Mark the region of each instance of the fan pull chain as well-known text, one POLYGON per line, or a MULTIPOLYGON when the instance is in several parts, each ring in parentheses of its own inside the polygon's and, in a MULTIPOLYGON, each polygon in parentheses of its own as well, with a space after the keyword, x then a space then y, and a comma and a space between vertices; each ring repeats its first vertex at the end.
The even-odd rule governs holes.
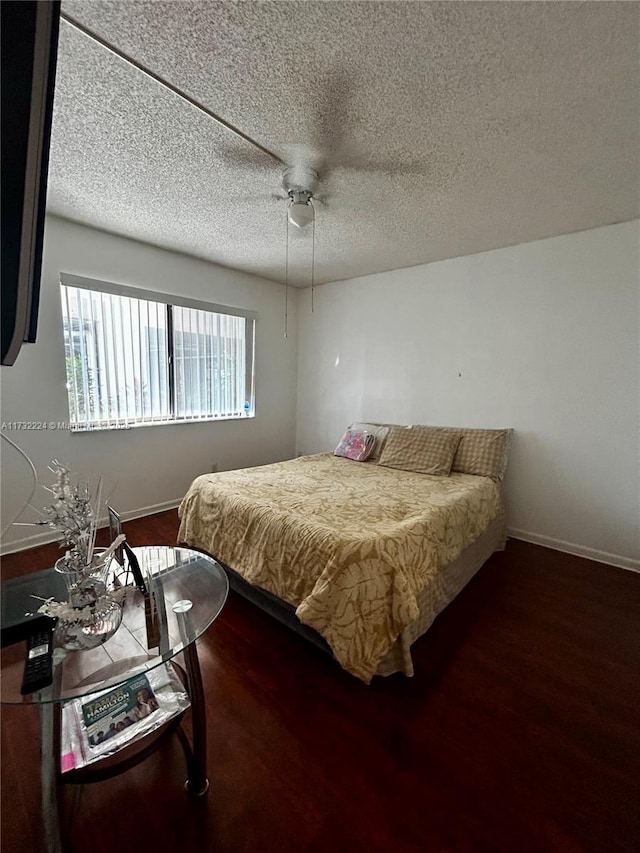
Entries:
POLYGON ((285 233, 285 295, 284 318, 284 338, 288 338, 288 300, 289 278, 289 227, 288 208, 285 212, 285 220, 286 224, 285 233))
MULTIPOLYGON (((311 278, 311 313, 314 313, 314 296, 315 274, 315 229, 316 225, 315 216, 315 209, 312 224, 312 255, 311 278)), ((311 200, 309 203, 313 206, 311 200)))

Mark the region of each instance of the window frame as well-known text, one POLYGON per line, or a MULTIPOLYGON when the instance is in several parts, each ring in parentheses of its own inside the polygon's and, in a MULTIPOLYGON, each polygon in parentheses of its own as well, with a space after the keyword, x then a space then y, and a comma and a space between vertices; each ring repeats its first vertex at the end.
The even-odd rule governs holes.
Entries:
POLYGON ((123 284, 88 278, 65 272, 60 272, 58 285, 150 302, 160 303, 167 308, 167 366, 168 372, 170 417, 161 419, 137 422, 128 420, 124 425, 120 423, 94 423, 85 424, 69 423, 70 431, 76 433, 85 432, 106 431, 153 426, 185 424, 245 419, 255 417, 255 339, 258 316, 257 312, 231 306, 160 292, 123 284), (212 313, 244 318, 247 322, 245 338, 245 391, 249 406, 248 410, 239 415, 208 415, 189 417, 175 417, 175 391, 173 321, 173 307, 182 307, 212 313))

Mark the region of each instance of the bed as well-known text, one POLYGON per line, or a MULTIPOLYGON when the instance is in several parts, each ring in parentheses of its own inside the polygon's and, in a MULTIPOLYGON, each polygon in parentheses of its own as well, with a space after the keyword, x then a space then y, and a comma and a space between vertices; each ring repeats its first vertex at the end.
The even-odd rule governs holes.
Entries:
MULTIPOLYGON (((362 462, 327 452, 258 467, 200 476, 195 480, 181 503, 178 541, 211 554, 230 570, 232 586, 327 647, 345 669, 369 684, 371 677, 400 671, 412 676, 411 646, 471 578, 494 551, 504 547, 506 533, 502 483, 511 430, 457 430, 469 436, 467 450, 482 443, 480 433, 489 435, 479 456, 457 452, 446 477, 407 469, 406 453, 399 468, 385 462, 385 455, 402 428, 382 425, 364 425, 381 429, 372 458, 362 462), (489 470, 492 476, 462 471, 455 468, 489 470), (490 447, 491 465, 476 462, 486 457, 490 447)), ((421 426, 410 435, 414 443, 422 438, 417 431, 435 429, 421 426)))

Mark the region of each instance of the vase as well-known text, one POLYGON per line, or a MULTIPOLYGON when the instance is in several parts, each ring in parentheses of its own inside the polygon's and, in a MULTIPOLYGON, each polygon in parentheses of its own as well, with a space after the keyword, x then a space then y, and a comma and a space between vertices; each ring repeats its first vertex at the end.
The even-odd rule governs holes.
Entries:
POLYGON ((59 615, 54 632, 54 646, 71 651, 80 651, 93 649, 105 643, 118 629, 122 620, 122 603, 113 598, 108 588, 111 556, 104 560, 103 555, 107 549, 95 549, 93 563, 80 569, 69 564, 65 556, 55 563, 55 570, 65 577, 68 595, 68 606, 63 614, 59 615))

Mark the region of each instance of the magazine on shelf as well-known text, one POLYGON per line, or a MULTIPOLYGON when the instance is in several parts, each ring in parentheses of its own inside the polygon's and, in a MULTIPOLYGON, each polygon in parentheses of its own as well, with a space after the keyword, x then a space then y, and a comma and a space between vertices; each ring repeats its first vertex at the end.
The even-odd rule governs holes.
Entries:
POLYGON ((158 710, 159 705, 146 676, 142 675, 133 680, 103 695, 85 702, 81 705, 82 715, 90 746, 96 746, 158 710))
POLYGON ((149 734, 189 707, 190 703, 186 690, 170 665, 166 664, 139 675, 125 683, 114 688, 67 702, 62 710, 61 772, 79 768, 112 754, 149 734))

